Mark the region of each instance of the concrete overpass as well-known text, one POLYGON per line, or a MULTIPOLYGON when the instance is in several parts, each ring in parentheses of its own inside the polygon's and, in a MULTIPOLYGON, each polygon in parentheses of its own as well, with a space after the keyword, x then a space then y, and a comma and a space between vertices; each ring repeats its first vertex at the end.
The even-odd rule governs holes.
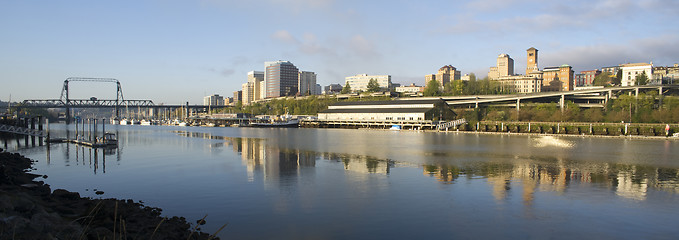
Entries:
POLYGON ((519 110, 522 102, 539 102, 543 103, 552 102, 558 102, 561 108, 563 108, 566 100, 570 100, 582 107, 590 108, 593 107, 604 107, 610 98, 616 98, 617 94, 624 92, 634 93, 637 97, 640 91, 649 90, 657 90, 659 95, 663 95, 669 91, 679 89, 679 85, 643 85, 641 86, 613 87, 581 90, 560 92, 547 92, 520 94, 504 95, 489 95, 467 96, 449 96, 421 98, 403 98, 413 100, 417 99, 421 100, 428 99, 443 99, 452 107, 472 107, 477 108, 481 106, 514 106, 519 110))

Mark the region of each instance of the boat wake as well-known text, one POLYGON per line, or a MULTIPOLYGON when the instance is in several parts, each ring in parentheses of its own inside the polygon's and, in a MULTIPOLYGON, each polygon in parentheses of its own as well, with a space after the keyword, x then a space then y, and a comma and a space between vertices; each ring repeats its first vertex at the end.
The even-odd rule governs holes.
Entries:
POLYGON ((546 136, 535 139, 534 140, 534 146, 537 147, 554 147, 567 148, 571 148, 574 146, 574 142, 566 140, 556 138, 552 136, 546 136))

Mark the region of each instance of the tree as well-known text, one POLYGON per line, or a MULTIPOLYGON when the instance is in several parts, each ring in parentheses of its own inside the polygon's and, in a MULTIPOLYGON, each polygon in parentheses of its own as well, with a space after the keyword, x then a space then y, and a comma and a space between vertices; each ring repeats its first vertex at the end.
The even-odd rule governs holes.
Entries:
POLYGON ((375 79, 373 78, 371 78, 368 83, 367 86, 367 91, 370 92, 379 92, 381 89, 379 85, 375 79))
POLYGON ((441 94, 440 91, 438 81, 434 80, 432 80, 427 83, 423 93, 424 96, 438 96, 441 94))
POLYGON ((461 80, 453 80, 445 85, 444 90, 444 92, 448 95, 463 95, 464 87, 465 83, 461 80))
POLYGON ((471 73, 469 74, 470 80, 471 81, 476 81, 477 79, 476 75, 474 74, 476 73, 471 73))
POLYGON ((611 78, 610 74, 606 72, 602 72, 602 73, 598 75, 594 78, 593 85, 598 86, 607 86, 611 82, 611 78))
POLYGON ((343 88, 340 93, 343 94, 347 94, 352 92, 351 87, 349 83, 347 83, 343 88))
POLYGON ((623 73, 622 75, 622 69, 619 69, 616 74, 615 78, 612 79, 612 84, 616 85, 620 85, 621 83, 623 73))
POLYGON ((639 75, 637 75, 635 79, 636 81, 635 85, 646 85, 648 81, 648 77, 645 72, 646 71, 641 71, 643 72, 639 75))

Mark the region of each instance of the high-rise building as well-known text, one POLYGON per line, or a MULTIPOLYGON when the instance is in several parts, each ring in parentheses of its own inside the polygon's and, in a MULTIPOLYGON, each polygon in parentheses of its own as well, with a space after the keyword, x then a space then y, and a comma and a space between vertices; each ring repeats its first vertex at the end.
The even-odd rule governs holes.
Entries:
POLYGON ((497 79, 501 77, 511 76, 514 75, 514 60, 507 54, 500 54, 497 59, 497 63, 495 67, 491 67, 488 75, 489 79, 497 79))
POLYGON ((254 84, 248 81, 248 82, 242 84, 242 104, 244 105, 248 105, 254 101, 254 100, 255 93, 254 84))
POLYGON ((206 96, 204 98, 203 105, 208 106, 223 106, 224 104, 224 97, 217 94, 212 94, 214 95, 206 96))
POLYGON ((239 91, 234 91, 233 94, 233 99, 234 103, 237 103, 238 101, 242 101, 242 90, 237 90, 239 91))
POLYGON ((316 88, 316 73, 307 71, 300 71, 299 74, 298 84, 299 88, 299 94, 303 96, 313 95, 317 95, 316 88))
POLYGON ((257 101, 263 99, 263 96, 262 96, 260 91, 259 90, 264 83, 264 75, 265 75, 263 71, 251 71, 249 72, 248 73, 248 82, 249 82, 253 83, 254 87, 254 101, 257 101))
POLYGON ((314 95, 318 95, 322 94, 322 86, 320 84, 316 84, 315 88, 314 95))
POLYGON ((460 80, 461 78, 461 72, 451 65, 448 65, 441 67, 435 75, 433 74, 425 75, 425 85, 432 80, 436 80, 438 83, 440 89, 443 89, 445 85, 451 81, 456 80, 460 80))
POLYGON ((531 75, 531 73, 537 72, 539 71, 538 64, 538 50, 533 47, 532 47, 528 49, 527 50, 527 60, 526 75, 531 75))
POLYGON ((298 68, 288 61, 275 61, 273 62, 265 62, 265 71, 264 80, 265 98, 273 98, 285 96, 293 96, 297 94, 299 89, 298 82, 299 76, 299 72, 298 68))
POLYGON ((383 90, 389 91, 392 86, 391 79, 391 75, 375 75, 359 74, 352 76, 345 78, 345 87, 347 83, 353 92, 360 91, 367 91, 367 87, 370 80, 373 79, 378 83, 379 87, 383 90))

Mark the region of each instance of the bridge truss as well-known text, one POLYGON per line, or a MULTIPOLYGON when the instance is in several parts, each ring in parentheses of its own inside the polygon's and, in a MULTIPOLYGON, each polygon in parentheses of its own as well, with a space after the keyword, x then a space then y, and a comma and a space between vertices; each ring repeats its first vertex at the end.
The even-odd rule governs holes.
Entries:
POLYGON ((16 107, 25 108, 66 108, 66 115, 67 119, 70 119, 70 108, 103 108, 110 107, 114 108, 116 117, 119 117, 120 113, 120 107, 151 107, 155 104, 150 100, 125 100, 123 95, 121 83, 117 79, 109 78, 90 78, 70 77, 65 80, 62 89, 60 99, 53 99, 37 100, 39 99, 24 100, 21 105, 16 107), (87 82, 110 83, 116 83, 116 99, 99 99, 95 98, 85 99, 71 99, 69 96, 69 82, 87 82))

